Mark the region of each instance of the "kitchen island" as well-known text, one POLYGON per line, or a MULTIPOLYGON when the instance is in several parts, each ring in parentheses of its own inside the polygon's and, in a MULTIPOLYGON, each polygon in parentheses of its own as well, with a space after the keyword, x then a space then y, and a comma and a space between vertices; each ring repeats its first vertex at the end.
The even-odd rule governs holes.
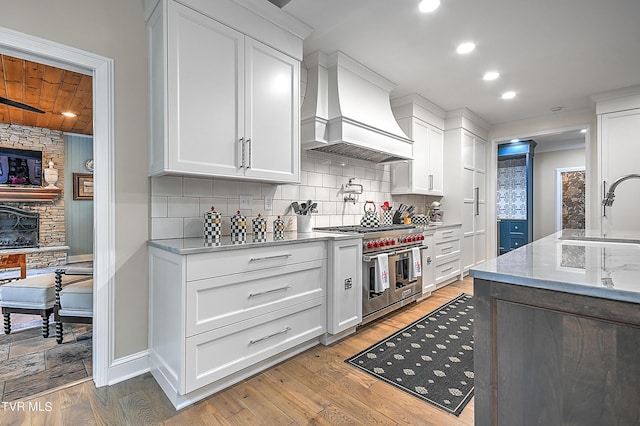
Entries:
POLYGON ((489 261, 469 272, 474 277, 475 317, 475 425, 574 424, 640 424, 640 360, 637 355, 640 348, 640 233, 609 234, 607 241, 602 241, 596 233, 587 231, 563 231, 549 236, 489 261))

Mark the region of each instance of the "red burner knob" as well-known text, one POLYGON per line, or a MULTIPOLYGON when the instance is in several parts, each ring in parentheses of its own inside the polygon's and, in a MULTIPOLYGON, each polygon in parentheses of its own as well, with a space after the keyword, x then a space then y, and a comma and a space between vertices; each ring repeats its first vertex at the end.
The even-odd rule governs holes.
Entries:
POLYGON ((419 239, 421 240, 421 241, 425 239, 425 236, 423 235, 421 235, 419 239))
POLYGON ((372 242, 368 242, 367 244, 367 248, 370 249, 374 247, 373 243, 372 242))
POLYGON ((386 241, 385 239, 385 246, 389 246, 391 245, 391 241, 387 239, 386 241))
POLYGON ((396 240, 394 239, 391 240, 391 245, 395 245, 396 244, 396 240))
POLYGON ((373 244, 374 249, 375 248, 378 248, 379 246, 378 240, 377 242, 376 240, 373 244))

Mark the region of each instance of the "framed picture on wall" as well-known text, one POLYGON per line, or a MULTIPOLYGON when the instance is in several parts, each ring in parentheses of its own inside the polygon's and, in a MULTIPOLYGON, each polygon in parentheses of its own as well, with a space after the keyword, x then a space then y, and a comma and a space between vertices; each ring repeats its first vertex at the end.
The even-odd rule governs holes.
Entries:
POLYGON ((73 173, 73 200, 93 200, 94 183, 94 179, 93 174, 85 173, 73 173))

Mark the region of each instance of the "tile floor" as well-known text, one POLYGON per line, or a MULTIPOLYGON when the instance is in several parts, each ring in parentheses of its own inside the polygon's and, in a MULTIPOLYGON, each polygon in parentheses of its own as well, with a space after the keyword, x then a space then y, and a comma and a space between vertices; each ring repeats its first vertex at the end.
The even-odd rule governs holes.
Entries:
POLYGON ((14 401, 24 397, 33 395, 82 379, 92 377, 92 326, 84 324, 68 324, 64 323, 63 344, 57 344, 53 336, 46 339, 42 337, 39 324, 35 327, 12 330, 10 335, 0 334, 0 401, 14 401))

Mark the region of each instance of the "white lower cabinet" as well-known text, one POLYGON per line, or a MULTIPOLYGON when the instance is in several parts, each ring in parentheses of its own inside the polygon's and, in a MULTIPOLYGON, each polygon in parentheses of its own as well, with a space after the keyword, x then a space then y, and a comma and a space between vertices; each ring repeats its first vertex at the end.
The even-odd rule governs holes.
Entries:
POLYGON ((150 337, 149 348, 152 373, 176 408, 181 408, 319 343, 319 339, 326 331, 327 316, 326 293, 328 260, 325 240, 227 251, 182 255, 150 246, 150 337))
POLYGON ((354 332, 356 328, 362 321, 362 237, 345 240, 333 240, 329 242, 329 276, 327 292, 327 333, 322 340, 322 344, 330 344, 349 334, 354 332))
POLYGON ((434 237, 434 261, 433 265, 435 283, 438 288, 457 280, 460 276, 461 272, 462 234, 462 229, 460 225, 458 226, 436 230, 434 237))
POLYGON ((434 264, 435 256, 435 236, 433 231, 424 232, 426 248, 422 250, 422 292, 423 296, 429 296, 436 288, 434 264))

